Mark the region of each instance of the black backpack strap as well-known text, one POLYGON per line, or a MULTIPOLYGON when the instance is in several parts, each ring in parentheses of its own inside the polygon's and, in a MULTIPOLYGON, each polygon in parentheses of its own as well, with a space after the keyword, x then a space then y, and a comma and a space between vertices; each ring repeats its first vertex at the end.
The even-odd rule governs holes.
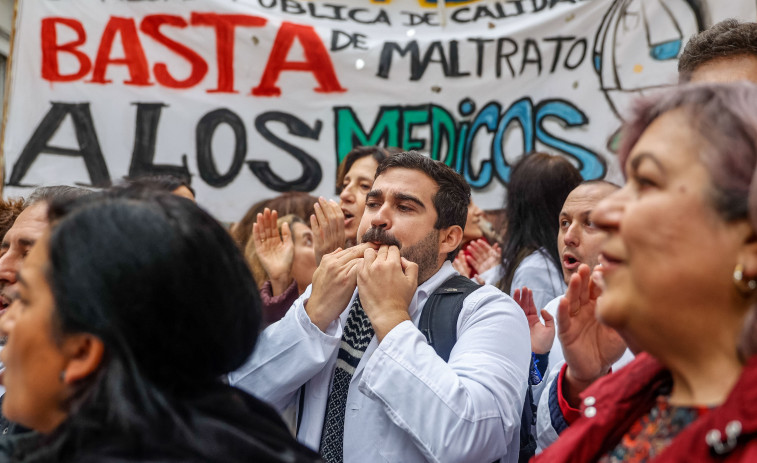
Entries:
POLYGON ((443 360, 448 361, 452 349, 457 339, 457 321, 462 308, 464 299, 470 294, 482 286, 469 279, 460 275, 454 275, 433 292, 424 305, 418 327, 429 343, 443 360))
POLYGON ((296 437, 298 436, 302 420, 303 410, 304 412, 305 390, 306 384, 303 384, 299 390, 299 395, 297 413, 296 419, 295 436, 296 437))

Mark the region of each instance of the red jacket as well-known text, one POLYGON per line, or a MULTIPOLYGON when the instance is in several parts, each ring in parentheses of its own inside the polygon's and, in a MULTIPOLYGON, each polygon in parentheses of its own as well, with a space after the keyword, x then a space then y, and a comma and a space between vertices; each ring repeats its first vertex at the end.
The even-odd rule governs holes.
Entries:
MULTIPOLYGON (((651 410, 656 400, 656 393, 660 387, 671 382, 670 374, 656 359, 643 352, 631 363, 619 371, 600 379, 582 394, 583 399, 591 397, 587 403, 595 402, 592 407, 582 406, 583 415, 565 431, 560 436, 556 442, 531 461, 537 463, 569 462, 584 463, 596 461, 614 448, 632 425, 651 410)), ((757 462, 757 375, 757 356, 753 356, 747 363, 738 381, 724 403, 698 419, 678 435, 667 449, 650 461, 659 462, 757 462), (709 445, 706 437, 716 430, 721 438, 711 435, 709 445), (717 455, 715 448, 723 451, 723 455, 717 455), (729 445, 727 437, 728 433, 733 436, 729 445)))

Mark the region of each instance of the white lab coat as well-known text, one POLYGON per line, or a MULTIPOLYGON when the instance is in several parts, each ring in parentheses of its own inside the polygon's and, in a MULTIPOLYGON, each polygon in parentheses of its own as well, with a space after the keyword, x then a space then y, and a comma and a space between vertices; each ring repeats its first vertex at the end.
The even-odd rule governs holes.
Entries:
MULTIPOLYGON (((422 308, 431 293, 456 272, 447 261, 438 272, 418 288, 408 309, 412 320, 401 323, 385 336, 380 346, 374 336, 353 375, 348 395, 345 419, 344 462, 490 462, 501 458, 505 462, 514 462, 518 459, 520 418, 525 395, 530 357, 530 336, 525 315, 513 300, 492 286, 483 286, 465 299, 457 327, 458 340, 447 364, 438 356, 417 327, 422 308)), ((310 293, 309 287, 281 320, 264 331, 253 354, 243 367, 229 375, 230 382, 283 410, 297 402, 301 386, 305 384, 305 397, 298 440, 315 449, 319 447, 328 394, 347 310, 323 332, 311 323, 303 306, 310 293)))

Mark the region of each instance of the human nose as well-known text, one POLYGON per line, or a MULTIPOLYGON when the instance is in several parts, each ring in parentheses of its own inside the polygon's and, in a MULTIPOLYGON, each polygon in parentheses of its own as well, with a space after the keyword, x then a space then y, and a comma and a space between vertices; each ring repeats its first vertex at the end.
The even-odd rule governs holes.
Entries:
POLYGON ((607 232, 617 230, 622 219, 625 209, 626 198, 625 187, 608 196, 599 202, 590 215, 590 220, 594 223, 597 228, 607 232))
POLYGON ((372 227, 379 228, 385 228, 383 229, 391 228, 391 219, 389 210, 388 206, 384 203, 371 217, 370 223, 372 227))
POLYGON ((580 225, 574 221, 569 226, 564 235, 563 241, 566 246, 577 247, 580 243, 580 225))
POLYGON ((3 282, 7 284, 14 284, 16 281, 16 272, 18 271, 20 256, 15 252, 8 250, 0 259, 0 282, 3 282))
POLYGON ((339 196, 341 201, 344 203, 351 203, 355 202, 354 186, 351 183, 343 188, 339 196))

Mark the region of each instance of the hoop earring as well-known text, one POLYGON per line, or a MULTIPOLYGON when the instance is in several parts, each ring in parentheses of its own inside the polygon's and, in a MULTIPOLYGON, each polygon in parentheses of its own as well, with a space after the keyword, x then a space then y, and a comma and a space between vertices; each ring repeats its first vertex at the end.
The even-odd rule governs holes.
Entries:
POLYGON ((735 285, 739 291, 746 295, 749 295, 757 289, 757 280, 751 279, 745 281, 745 277, 743 271, 743 265, 738 263, 735 267, 733 274, 733 280, 735 285))

